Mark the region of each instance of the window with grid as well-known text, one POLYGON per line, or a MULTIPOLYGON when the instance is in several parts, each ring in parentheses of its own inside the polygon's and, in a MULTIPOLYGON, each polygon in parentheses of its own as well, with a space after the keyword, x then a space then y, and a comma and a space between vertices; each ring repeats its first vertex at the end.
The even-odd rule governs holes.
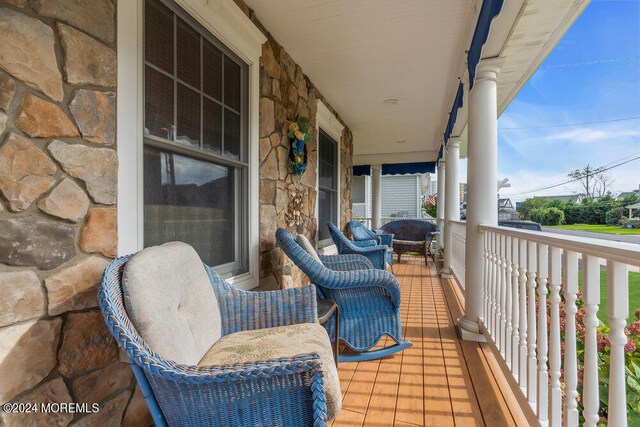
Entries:
POLYGON ((193 246, 205 262, 223 274, 234 275, 248 271, 247 233, 241 226, 247 223, 247 184, 248 180, 247 111, 248 66, 177 6, 160 0, 145 0, 144 84, 145 88, 144 139, 144 247, 161 244, 170 241, 183 241, 193 246))
POLYGON ((331 244, 331 240, 327 224, 330 220, 333 224, 337 224, 338 212, 338 146, 337 142, 320 129, 318 145, 318 245, 321 247, 331 244))

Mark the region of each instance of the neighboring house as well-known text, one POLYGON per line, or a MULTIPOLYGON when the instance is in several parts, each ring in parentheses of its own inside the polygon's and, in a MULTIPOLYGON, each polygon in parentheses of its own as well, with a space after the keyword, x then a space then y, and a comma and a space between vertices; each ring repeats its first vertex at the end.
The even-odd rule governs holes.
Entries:
POLYGON ((624 198, 628 196, 635 195, 639 197, 640 197, 640 184, 638 189, 620 193, 617 197, 619 200, 624 198))
POLYGON ((515 209, 511 208, 499 208, 498 211, 498 220, 514 220, 519 219, 519 214, 515 209))
POLYGON ((512 202, 510 198, 502 198, 498 200, 498 208, 501 209, 514 209, 513 203, 512 202))
MULTIPOLYGON (((424 180, 427 179, 425 174, 412 174, 408 175, 383 175, 381 178, 381 218, 418 218, 423 217, 422 206, 422 200, 420 192, 424 180)), ((371 176, 354 176, 352 180, 353 214, 356 217, 370 218, 372 201, 371 194, 371 176)), ((427 185, 427 189, 431 186, 427 185)))
POLYGON ((519 214, 514 207, 512 202, 510 198, 502 198, 498 200, 498 220, 510 220, 519 219, 519 214))

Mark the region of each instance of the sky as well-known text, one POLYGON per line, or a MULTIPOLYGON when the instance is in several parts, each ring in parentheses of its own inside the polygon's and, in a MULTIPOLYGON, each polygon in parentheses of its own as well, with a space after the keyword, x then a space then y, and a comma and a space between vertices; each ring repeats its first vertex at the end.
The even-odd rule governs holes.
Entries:
MULTIPOLYGON (((640 0, 593 0, 553 50, 501 116, 498 123, 499 144, 498 151, 499 178, 509 178, 512 187, 501 190, 500 195, 518 201, 537 195, 557 195, 578 193, 580 185, 573 183, 543 191, 537 189, 566 181, 568 172, 588 166, 597 167, 614 164, 640 156, 640 0)), ((608 171, 613 180, 612 189, 614 193, 638 188, 640 184, 640 158, 608 171)), ((462 161, 461 181, 466 182, 466 161, 462 161)))

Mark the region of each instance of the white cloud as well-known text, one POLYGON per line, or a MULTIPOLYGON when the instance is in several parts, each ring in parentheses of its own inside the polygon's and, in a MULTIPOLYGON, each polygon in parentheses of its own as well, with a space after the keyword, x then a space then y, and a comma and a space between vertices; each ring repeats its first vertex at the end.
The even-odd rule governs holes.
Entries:
POLYGON ((613 129, 606 130, 590 128, 580 128, 573 130, 552 134, 547 137, 548 140, 561 140, 582 143, 590 143, 602 141, 614 141, 621 138, 627 138, 640 137, 640 130, 631 128, 613 129))

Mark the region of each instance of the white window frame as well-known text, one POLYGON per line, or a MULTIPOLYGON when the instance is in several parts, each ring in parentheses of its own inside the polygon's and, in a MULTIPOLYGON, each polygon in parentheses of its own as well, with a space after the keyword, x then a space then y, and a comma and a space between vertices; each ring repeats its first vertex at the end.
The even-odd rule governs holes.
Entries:
MULTIPOLYGON (((344 126, 322 101, 318 99, 317 103, 316 124, 316 136, 319 150, 319 130, 321 129, 337 142, 337 196, 336 210, 337 226, 341 229, 341 184, 340 180, 341 170, 341 158, 342 136, 344 126)), ((320 243, 318 239, 319 235, 318 231, 321 224, 318 224, 318 230, 316 230, 316 242, 318 242, 318 252, 323 255, 336 254, 337 250, 336 246, 332 244, 320 247, 320 243)), ((317 197, 315 213, 316 218, 318 218, 319 192, 319 175, 317 175, 316 186, 316 191, 317 197)))
MULTIPOLYGON (((134 253, 143 248, 143 195, 144 65, 144 0, 128 0, 117 4, 117 61, 118 65, 117 106, 117 148, 119 161, 118 178, 118 256, 134 253)), ((248 65, 248 171, 249 175, 248 190, 248 272, 226 279, 240 289, 250 289, 259 285, 259 170, 258 152, 259 142, 259 79, 261 47, 267 39, 263 34, 232 0, 213 0, 209 1, 187 0, 175 0, 178 4, 248 65)))

